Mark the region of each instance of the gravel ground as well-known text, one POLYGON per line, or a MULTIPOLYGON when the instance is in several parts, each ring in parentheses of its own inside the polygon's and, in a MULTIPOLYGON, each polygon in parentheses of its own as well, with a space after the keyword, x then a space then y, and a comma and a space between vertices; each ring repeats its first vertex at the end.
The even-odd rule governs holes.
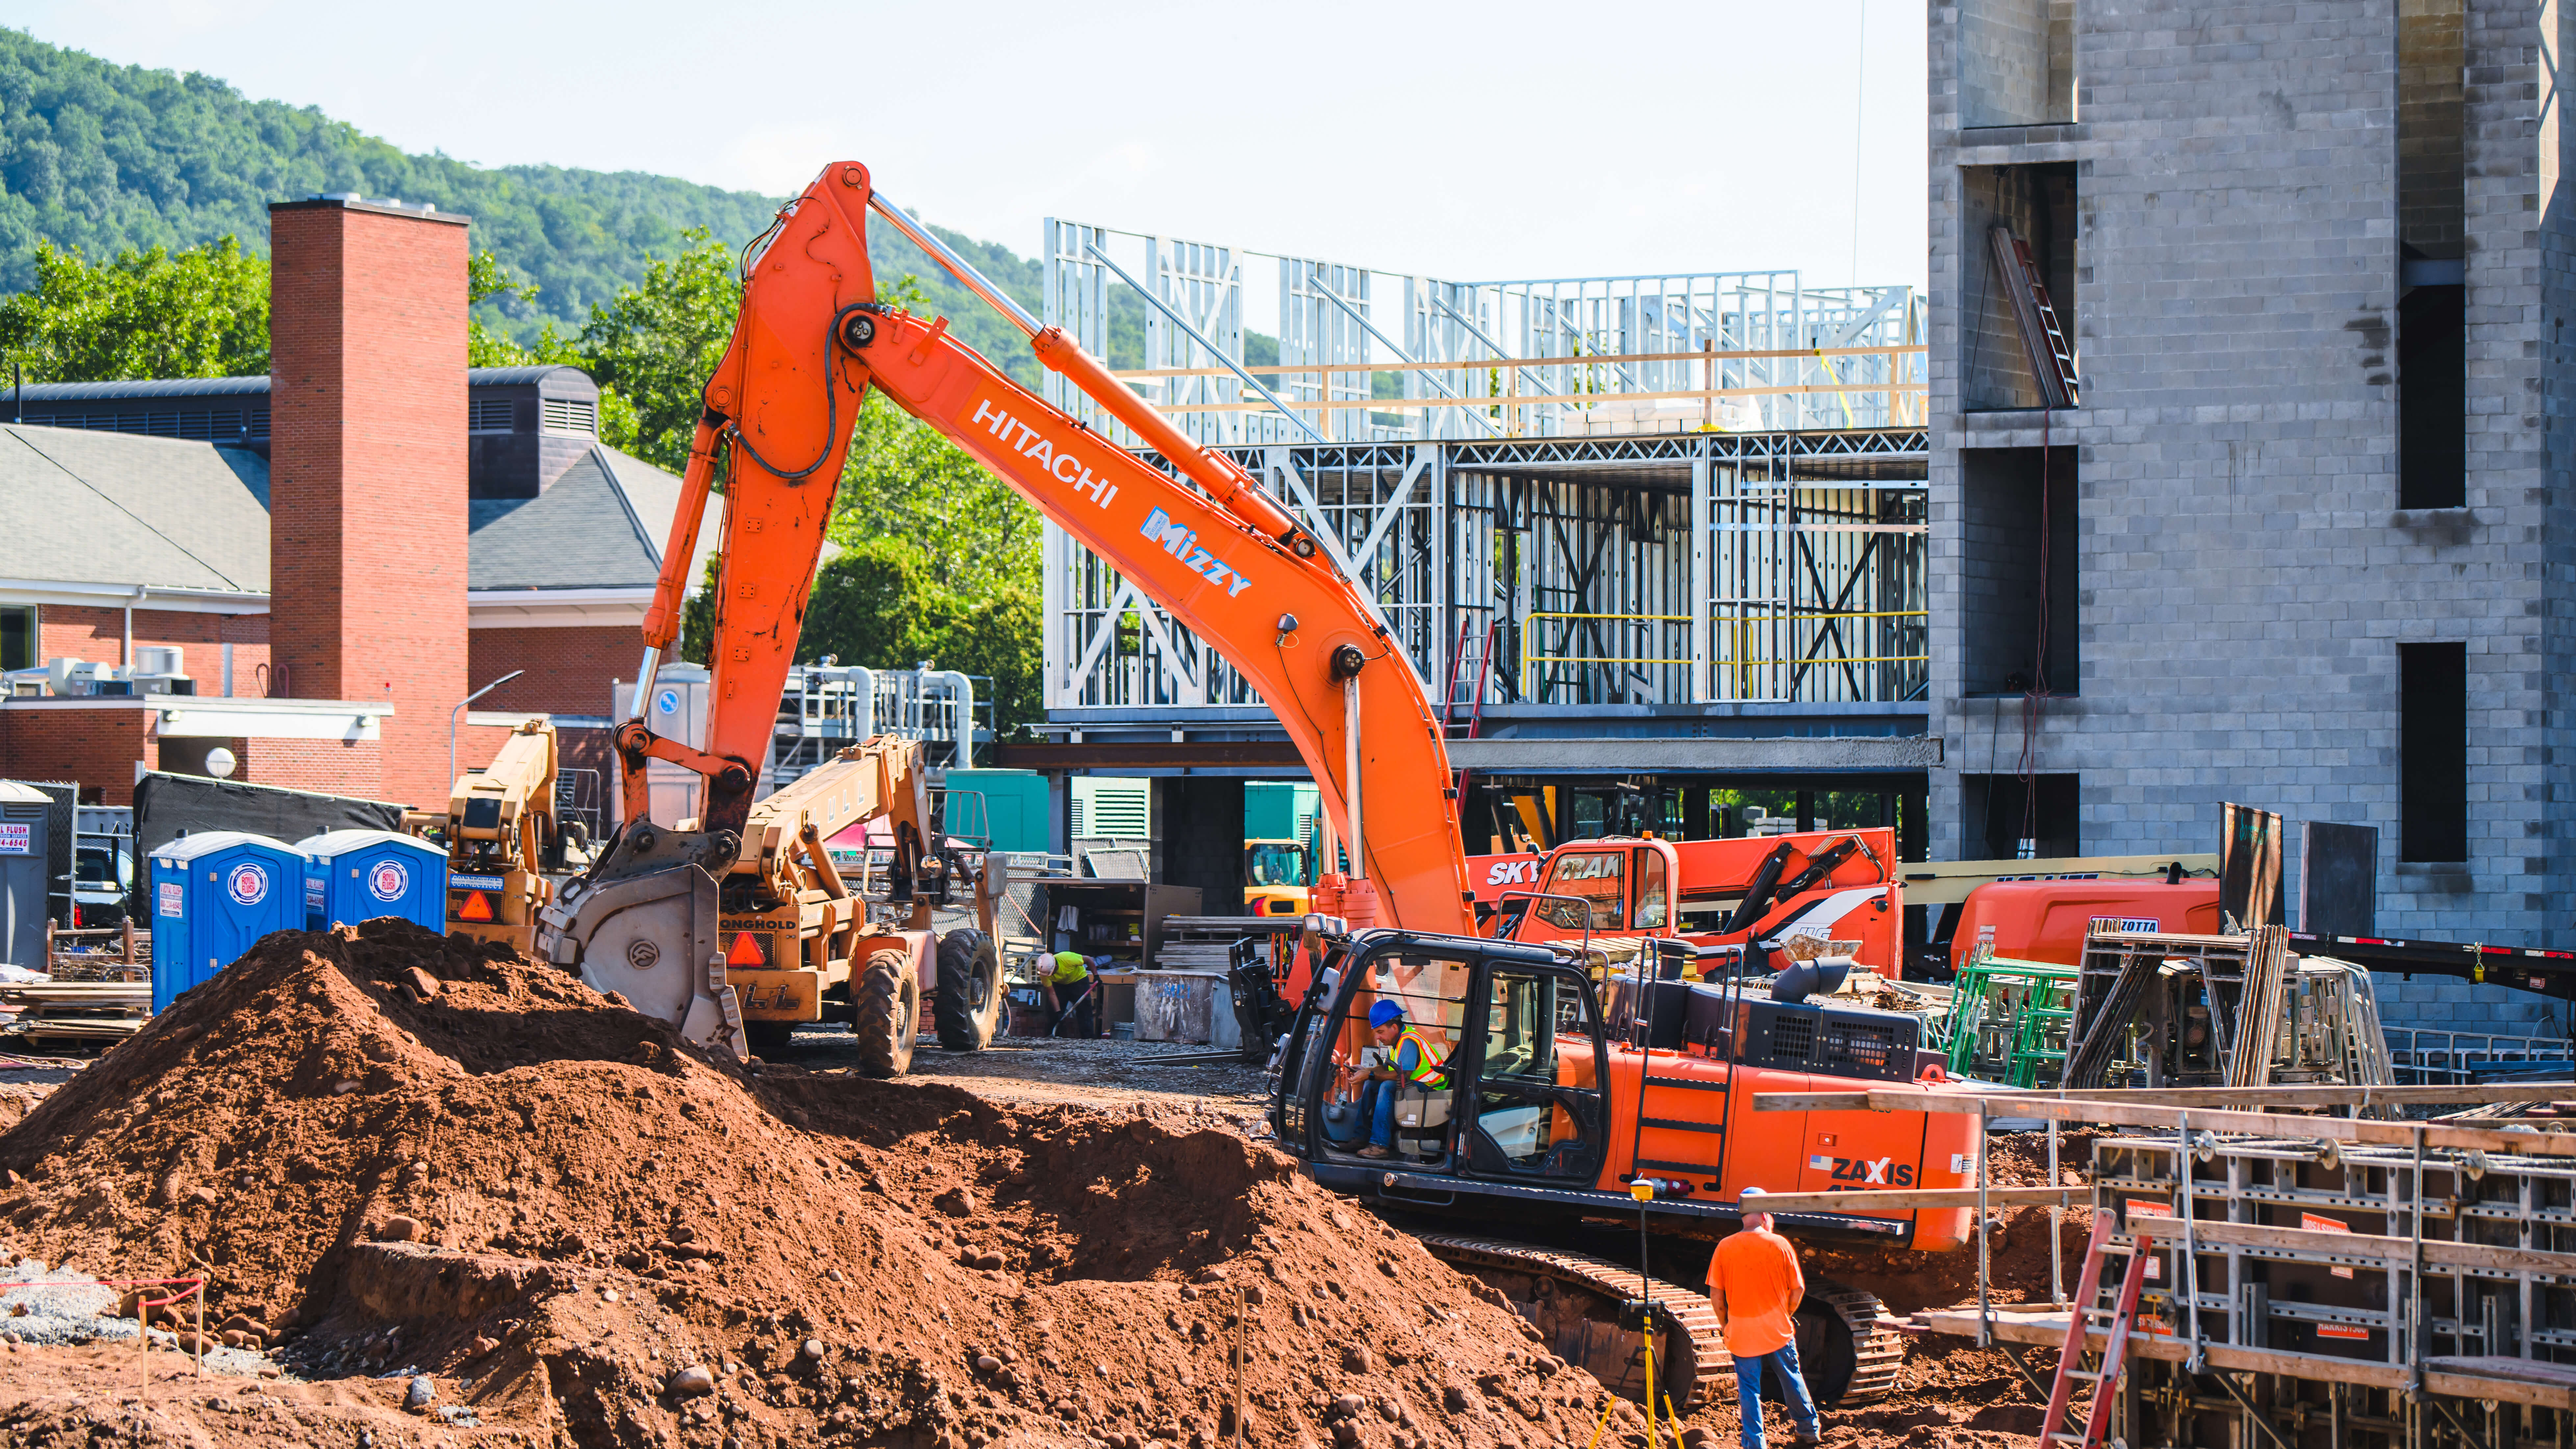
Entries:
MULTIPOLYGON (((1 1272, 12 1286, 0 1290, 0 1341, 45 1346, 74 1346, 98 1342, 133 1342, 141 1329, 137 1318, 115 1316, 120 1291, 101 1284, 94 1276, 74 1270, 48 1267, 37 1259, 23 1259, 1 1272)), ((209 1372, 253 1376, 276 1367, 264 1354, 232 1348, 213 1348, 204 1357, 209 1372)), ((152 1348, 177 1352, 178 1340, 169 1332, 156 1326, 151 1333, 152 1348)))
MULTIPOLYGON (((1258 1117, 1267 1102, 1262 1070, 1237 1063, 1157 1067, 1148 1059, 1198 1050, 1169 1043, 1017 1037, 999 1038, 982 1053, 953 1053, 939 1049, 933 1036, 920 1037, 909 1077, 949 1083, 991 1098, 1054 1104, 1081 1103, 1112 1105, 1178 1102, 1240 1118, 1258 1117)), ((856 1046, 847 1026, 825 1023, 799 1028, 787 1049, 774 1058, 780 1064, 820 1073, 855 1070, 856 1046)))

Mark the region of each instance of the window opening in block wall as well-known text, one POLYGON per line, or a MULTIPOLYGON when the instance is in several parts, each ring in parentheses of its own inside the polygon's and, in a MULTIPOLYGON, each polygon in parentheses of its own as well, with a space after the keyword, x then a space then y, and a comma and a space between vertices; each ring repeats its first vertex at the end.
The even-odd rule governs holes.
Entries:
POLYGON ((2074 37, 2076 0, 1958 0, 1956 45, 1960 125, 1964 128, 2007 127, 2067 123, 2078 119, 2074 37))
POLYGON ((2403 0, 2399 6, 2397 116, 2399 295, 2395 377, 2398 403, 2399 508, 2458 508, 2465 504, 2467 404, 2466 395, 2464 8, 2462 0, 2403 0))
POLYGON ((2081 776, 2072 772, 2041 774, 1963 774, 1961 806, 1965 849, 1972 853, 1982 850, 1984 859, 2034 859, 2074 857, 2082 854, 2080 820, 2081 776))
POLYGON ((515 401, 507 398, 469 399, 469 432, 479 434, 513 432, 515 423, 515 401))
POLYGON ((30 669, 36 666, 39 639, 37 607, 32 605, 0 606, 0 670, 30 669))
POLYGON ((1962 692, 1986 696, 2076 695, 2080 693, 2078 505, 2078 451, 2072 446, 2044 448, 1970 448, 1961 450, 1962 563, 1961 576, 1962 692))
POLYGON ((2079 219, 2077 170, 2073 162, 2017 166, 1964 167, 1958 255, 1962 407, 1971 411, 2070 407, 2080 402, 2077 312, 2079 219))
POLYGON ((2464 862, 2467 858, 2468 770, 2466 649, 2463 642, 2399 644, 2400 860, 2416 862, 2464 862))

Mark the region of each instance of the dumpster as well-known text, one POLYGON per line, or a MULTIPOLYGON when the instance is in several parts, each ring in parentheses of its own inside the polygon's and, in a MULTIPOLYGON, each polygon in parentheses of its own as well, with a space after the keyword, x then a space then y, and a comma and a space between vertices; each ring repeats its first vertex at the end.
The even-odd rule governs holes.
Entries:
POLYGON ((446 853, 416 837, 388 830, 348 829, 311 836, 295 846, 311 862, 304 885, 307 928, 321 930, 384 916, 400 917, 441 933, 446 928, 446 853))
POLYGON ((267 837, 240 832, 216 831, 181 837, 152 853, 153 1011, 166 1010, 181 994, 211 978, 271 931, 303 928, 305 858, 296 848, 267 837))

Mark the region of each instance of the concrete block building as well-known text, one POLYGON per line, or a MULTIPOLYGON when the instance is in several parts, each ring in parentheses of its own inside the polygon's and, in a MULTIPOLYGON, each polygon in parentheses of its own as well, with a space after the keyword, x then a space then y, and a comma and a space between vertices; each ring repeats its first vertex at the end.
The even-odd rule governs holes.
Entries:
MULTIPOLYGON (((2569 37, 2561 8, 2464 0, 2365 0, 2323 7, 2272 0, 1961 0, 1930 7, 1930 730, 1943 744, 1929 791, 1936 858, 2214 849, 2222 800, 2379 829, 2379 933, 2561 947, 2576 940, 2566 696, 2576 604, 2576 518, 2570 515, 2570 238, 2559 61, 2569 37), (2067 343, 2062 376, 2047 344, 2041 293, 2067 343)), ((2537 1017, 2537 999, 2395 981, 2382 987, 2391 1022, 2537 1017)))

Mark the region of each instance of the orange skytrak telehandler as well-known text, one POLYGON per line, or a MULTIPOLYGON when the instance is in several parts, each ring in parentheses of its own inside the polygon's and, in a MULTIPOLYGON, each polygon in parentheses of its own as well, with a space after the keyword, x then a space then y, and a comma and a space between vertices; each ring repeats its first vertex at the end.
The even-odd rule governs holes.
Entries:
MULTIPOLYGON (((545 913, 540 949, 700 1042, 730 1045, 742 1029, 722 939, 718 881, 737 860, 855 419, 870 389, 941 431, 1226 658, 1270 706, 1307 765, 1350 871, 1325 877, 1311 927, 1320 960, 1279 1058, 1271 1116, 1281 1145, 1337 1189, 1493 1223, 1636 1213, 1629 1184, 1650 1179, 1657 1226, 1702 1236, 1733 1223, 1740 1187, 1960 1186, 1981 1151, 1973 1114, 1754 1112, 1752 1093, 1917 1083, 1913 1018, 1809 999, 1755 1000, 1743 989, 1687 979, 1725 944, 1676 940, 1669 918, 1616 967, 1586 939, 1594 899, 1558 874, 1533 900, 1572 896, 1587 923, 1534 942, 1478 936, 1441 721, 1370 600, 1246 470, 1188 439, 1064 334, 1037 321, 874 189, 863 165, 831 164, 743 254, 741 308, 731 341, 706 389, 663 573, 645 624, 639 702, 677 631, 696 524, 720 466, 728 468, 705 749, 697 751, 629 719, 616 732, 627 825, 545 913), (931 320, 877 302, 866 238, 871 211, 906 235, 1028 335, 1037 357, 1096 401, 1179 474, 1155 467, 1028 391, 931 320), (1371 1002, 1394 998, 1441 1057, 1441 1085, 1408 1089, 1400 1162, 1364 1159, 1333 1123, 1339 1060, 1357 1059, 1371 1002), (658 758, 706 776, 704 817, 669 830, 648 823, 645 768, 658 758)), ((1442 1252, 1520 1293, 1559 1345, 1618 1343, 1585 1327, 1619 1318, 1617 1266, 1489 1239, 1437 1239, 1442 1252)), ((1854 1398, 1883 1394, 1894 1382, 1896 1352, 1868 1296, 1817 1286, 1809 1296, 1818 1388, 1854 1398)), ((1703 1298, 1664 1293, 1656 1364, 1674 1402, 1687 1406, 1724 1366, 1703 1298)), ((1938 1249, 1964 1240, 1965 1210, 1784 1214, 1789 1229, 1938 1249)), ((1862 852, 1827 836, 1796 850, 1807 895, 1861 890, 1862 852)), ((1720 937, 1788 927, 1794 899, 1748 904, 1759 871, 1749 872, 1720 937)), ((894 890, 926 889, 928 861, 897 851, 894 890)), ((1872 889, 1894 893, 1881 832, 1872 889)), ((1608 1379, 1634 1373, 1586 1353, 1608 1379)), ((1769 866, 1773 897, 1791 858, 1769 866)))

